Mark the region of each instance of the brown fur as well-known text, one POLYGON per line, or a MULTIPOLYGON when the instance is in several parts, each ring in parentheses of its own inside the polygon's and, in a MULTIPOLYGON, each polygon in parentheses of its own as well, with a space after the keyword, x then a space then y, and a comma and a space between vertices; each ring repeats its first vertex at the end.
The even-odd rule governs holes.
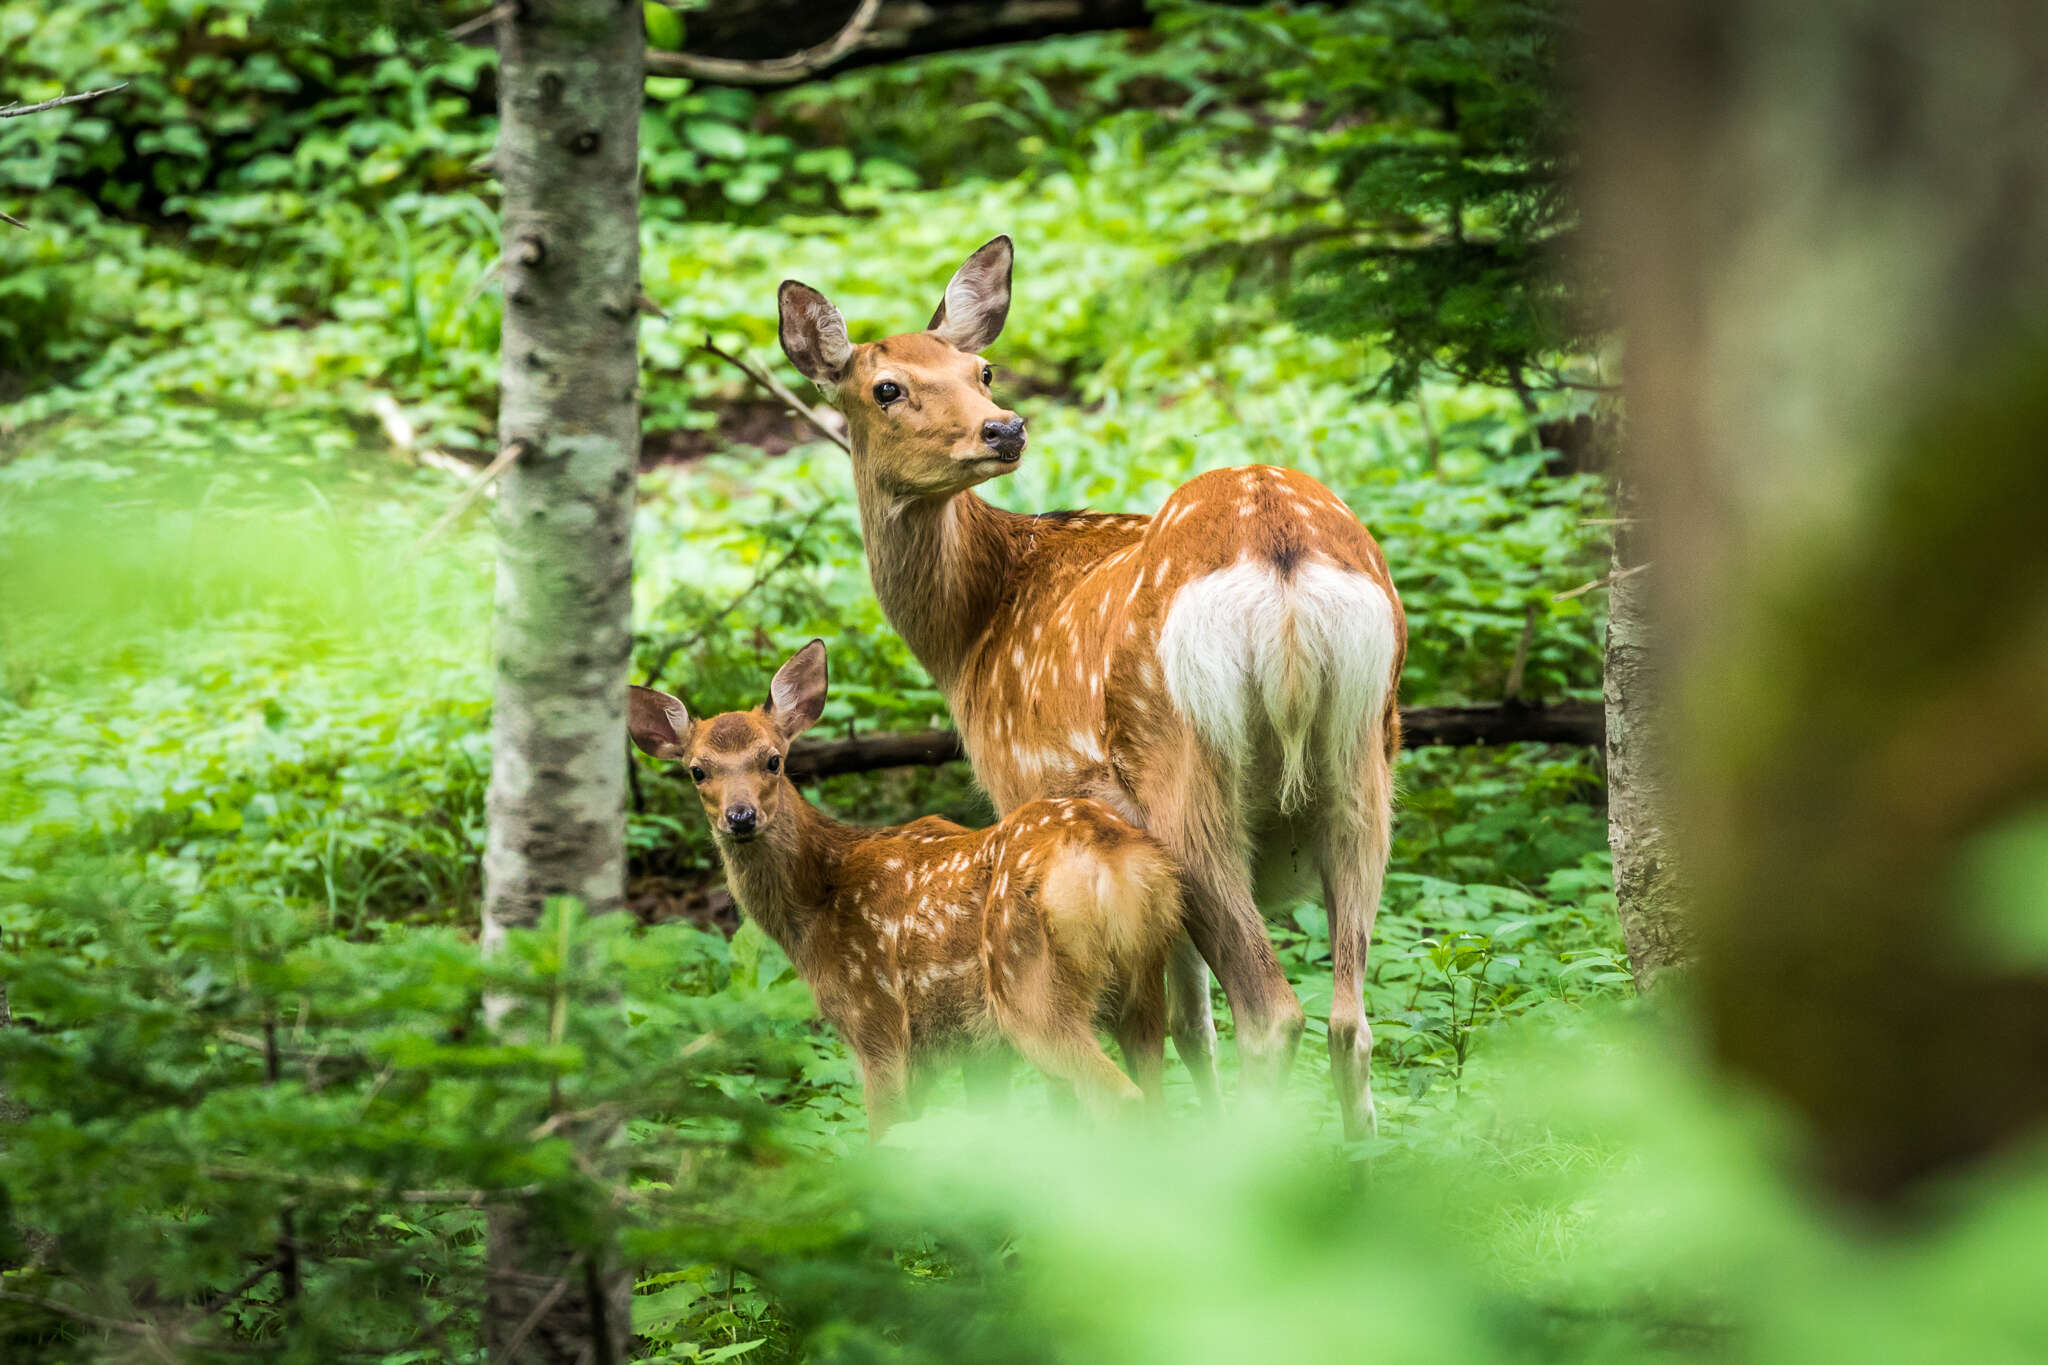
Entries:
MULTIPOLYGON (((982 422, 1010 416, 980 382, 981 360, 928 331, 851 348, 821 383, 847 417, 870 575, 885 612, 945 693, 978 778, 1002 811, 1048 796, 1085 796, 1103 801, 1159 839, 1183 870, 1189 934, 1221 979, 1235 1014, 1246 1070, 1273 1084, 1287 1071, 1302 1028, 1302 1012, 1274 957, 1253 897, 1253 867, 1273 844, 1298 847, 1321 874, 1332 926, 1336 989, 1328 1033, 1345 1126, 1355 1134, 1373 1124, 1368 1075, 1371 1037, 1361 1006, 1364 963, 1391 837, 1392 767, 1401 744, 1395 694, 1407 637, 1398 597, 1382 550, 1340 498, 1305 473, 1267 466, 1206 472, 1175 490, 1155 516, 1058 513, 1021 516, 989 506, 971 488, 1013 467, 977 444, 982 422), (1174 596, 1190 582, 1251 558, 1288 577, 1311 562, 1365 575, 1388 596, 1397 640, 1385 705, 1357 737, 1353 773, 1320 784, 1299 812, 1274 809, 1279 755, 1262 752, 1250 772, 1214 751, 1167 694, 1157 643, 1174 596), (884 377, 911 396, 886 408, 870 396, 884 377)), ((1206 973, 1192 952, 1175 953, 1172 988, 1175 1040, 1205 1094, 1214 1095, 1206 973)), ((811 318, 837 315, 816 291, 785 285, 784 348, 797 360, 811 318), (801 290, 807 313, 789 309, 791 290, 801 290)), ((1009 242, 1001 237, 975 254, 956 278, 997 265, 1008 281, 1009 242)))
MULTIPOLYGON (((1099 802, 1065 799, 1026 803, 990 829, 970 830, 934 816, 879 830, 842 824, 818 812, 781 773, 767 770, 809 720, 791 726, 777 703, 689 725, 675 699, 635 688, 632 735, 645 751, 691 764, 736 901, 783 947, 861 1063, 872 1134, 878 1136, 902 1112, 919 1072, 948 1055, 979 1052, 1004 1039, 1049 1075, 1073 1083, 1096 1108, 1159 1093, 1164 1030, 1163 974, 1167 952, 1180 931, 1179 890, 1173 866, 1156 843, 1099 802), (1114 1030, 1136 1086, 1105 1055, 1094 1033, 1098 1018, 1114 1030), (730 830, 728 812, 746 806, 759 812, 755 835, 741 841, 730 830)), ((817 650, 816 686, 823 697, 822 646, 814 642, 784 672, 817 650)))

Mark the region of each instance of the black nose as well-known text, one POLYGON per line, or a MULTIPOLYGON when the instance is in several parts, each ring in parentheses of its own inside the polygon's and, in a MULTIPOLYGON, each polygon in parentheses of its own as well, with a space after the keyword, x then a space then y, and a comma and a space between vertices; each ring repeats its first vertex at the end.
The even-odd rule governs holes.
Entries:
POLYGON ((986 445, 1000 456, 1014 460, 1020 456, 1026 445, 1024 418, 1015 415, 1001 419, 992 419, 985 421, 982 427, 982 437, 986 445))
POLYGON ((755 831, 758 821, 758 813, 755 807, 748 805, 732 805, 725 810, 725 820, 728 830, 735 835, 749 835, 755 831))

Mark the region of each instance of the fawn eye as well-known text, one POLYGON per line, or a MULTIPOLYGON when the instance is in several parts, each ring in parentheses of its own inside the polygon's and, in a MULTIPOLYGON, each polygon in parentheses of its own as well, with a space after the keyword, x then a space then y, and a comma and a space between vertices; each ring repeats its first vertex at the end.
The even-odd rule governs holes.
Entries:
POLYGON ((692 780, 697 783, 701 783, 706 780, 706 771, 700 766, 692 764, 689 770, 692 780))
POLYGON ((766 761, 766 770, 770 775, 781 772, 782 762, 779 754, 771 754, 766 761))
POLYGON ((895 382, 884 381, 877 384, 873 390, 874 396, 879 404, 885 407, 903 397, 903 390, 895 382))
POLYGON ((982 382, 986 388, 992 385, 992 367, 984 365, 981 374, 982 382))

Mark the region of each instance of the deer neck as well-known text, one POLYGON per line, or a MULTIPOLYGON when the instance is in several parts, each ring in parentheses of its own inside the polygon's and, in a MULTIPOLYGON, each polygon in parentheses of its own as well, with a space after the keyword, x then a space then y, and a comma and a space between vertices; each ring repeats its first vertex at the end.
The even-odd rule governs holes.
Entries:
POLYGON ((742 842, 714 833, 714 839, 727 873, 728 884, 738 904, 800 967, 813 928, 827 912, 838 833, 842 827, 816 810, 792 785, 786 795, 791 807, 786 817, 775 821, 756 839, 742 842))
POLYGON ((874 590, 887 617, 941 689, 951 695, 970 652, 992 620, 1016 558, 1015 515, 990 506, 971 491, 944 496, 905 495, 860 479, 859 498, 863 533, 874 590))

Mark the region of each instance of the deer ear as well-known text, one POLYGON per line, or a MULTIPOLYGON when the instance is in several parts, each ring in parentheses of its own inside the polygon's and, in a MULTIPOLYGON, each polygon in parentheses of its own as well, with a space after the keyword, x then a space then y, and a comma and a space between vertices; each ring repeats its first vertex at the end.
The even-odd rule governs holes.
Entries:
POLYGON ((1014 254, 1012 240, 1001 234, 974 252, 954 274, 927 329, 959 350, 971 353, 984 349, 999 336, 1010 306, 1014 254))
POLYGON ((814 639, 788 660, 776 673, 771 683, 769 698, 764 710, 776 724, 786 740, 792 740, 815 723, 822 714, 828 689, 825 646, 822 640, 814 639))
POLYGON ((779 288, 779 336, 784 353, 801 373, 825 389, 832 390, 844 378, 853 353, 843 318, 821 293, 795 280, 785 280, 779 288))
POLYGON ((683 755, 693 725, 682 702, 674 697, 651 688, 630 685, 628 718, 629 732, 634 744, 644 752, 658 758, 674 758, 683 755))

